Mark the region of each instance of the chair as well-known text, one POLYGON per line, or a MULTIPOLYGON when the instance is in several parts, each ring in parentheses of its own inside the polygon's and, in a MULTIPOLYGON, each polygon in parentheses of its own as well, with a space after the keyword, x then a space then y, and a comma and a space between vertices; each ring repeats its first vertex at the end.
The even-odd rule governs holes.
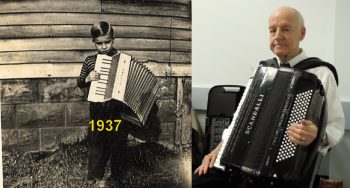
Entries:
POLYGON ((205 128, 205 137, 204 154, 208 154, 220 143, 223 130, 229 126, 232 120, 234 112, 236 111, 237 107, 245 89, 245 86, 233 85, 218 85, 211 88, 208 95, 207 111, 206 115, 205 128))

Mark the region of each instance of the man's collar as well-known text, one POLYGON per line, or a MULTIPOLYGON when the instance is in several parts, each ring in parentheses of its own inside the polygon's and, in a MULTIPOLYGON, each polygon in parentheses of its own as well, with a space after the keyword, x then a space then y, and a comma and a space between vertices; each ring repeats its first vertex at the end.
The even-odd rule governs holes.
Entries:
MULTIPOLYGON (((290 66, 293 67, 297 64, 303 60, 308 58, 308 57, 303 49, 302 50, 297 56, 296 56, 287 62, 285 63, 289 63, 290 66)), ((278 63, 280 64, 281 62, 279 58, 277 56, 278 63)))

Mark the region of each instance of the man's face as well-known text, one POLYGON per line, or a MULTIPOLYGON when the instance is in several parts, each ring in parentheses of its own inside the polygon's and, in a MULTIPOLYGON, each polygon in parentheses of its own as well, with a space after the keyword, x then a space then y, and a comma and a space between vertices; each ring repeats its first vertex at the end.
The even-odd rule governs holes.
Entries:
POLYGON ((270 43, 270 47, 271 51, 283 61, 288 61, 294 57, 299 54, 299 42, 304 39, 305 33, 305 28, 301 26, 296 15, 290 12, 283 10, 276 11, 270 18, 269 21, 270 43))
POLYGON ((111 52, 111 50, 113 46, 113 38, 109 37, 99 37, 95 39, 94 40, 95 46, 99 54, 107 54, 110 50, 111 52))

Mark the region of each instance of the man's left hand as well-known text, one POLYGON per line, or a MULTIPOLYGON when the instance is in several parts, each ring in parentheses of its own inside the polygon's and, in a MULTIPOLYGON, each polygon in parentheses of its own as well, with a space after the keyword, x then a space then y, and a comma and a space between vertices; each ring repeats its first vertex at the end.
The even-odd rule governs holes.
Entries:
POLYGON ((303 145, 306 146, 312 143, 317 136, 318 129, 316 125, 311 121, 306 120, 302 119, 301 124, 296 124, 296 123, 291 125, 288 130, 289 140, 295 144, 303 145))

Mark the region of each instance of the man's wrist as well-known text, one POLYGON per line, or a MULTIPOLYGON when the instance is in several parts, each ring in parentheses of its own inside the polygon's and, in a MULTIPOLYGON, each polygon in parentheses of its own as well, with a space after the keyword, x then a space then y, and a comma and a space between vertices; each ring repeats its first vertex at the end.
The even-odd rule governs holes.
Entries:
POLYGON ((321 142, 321 146, 327 146, 328 144, 328 138, 326 132, 323 137, 321 142))

